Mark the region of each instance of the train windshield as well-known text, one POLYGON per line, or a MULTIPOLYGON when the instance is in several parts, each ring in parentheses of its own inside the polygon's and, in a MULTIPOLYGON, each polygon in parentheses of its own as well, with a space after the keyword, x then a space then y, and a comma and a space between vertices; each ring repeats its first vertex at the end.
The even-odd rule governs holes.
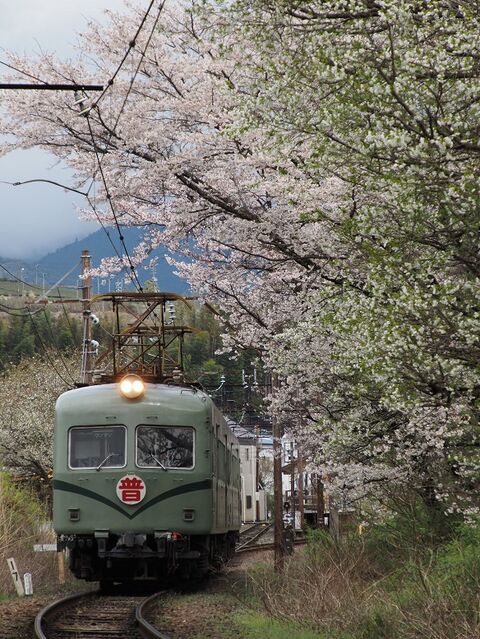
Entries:
POLYGON ((107 427, 75 427, 70 430, 69 445, 69 468, 92 468, 99 469, 104 468, 121 467, 125 466, 126 436, 126 428, 123 426, 111 426, 107 427))
POLYGON ((178 468, 191 469, 194 465, 194 428, 185 427, 149 426, 138 426, 137 431, 137 442, 136 453, 138 466, 147 467, 178 468))

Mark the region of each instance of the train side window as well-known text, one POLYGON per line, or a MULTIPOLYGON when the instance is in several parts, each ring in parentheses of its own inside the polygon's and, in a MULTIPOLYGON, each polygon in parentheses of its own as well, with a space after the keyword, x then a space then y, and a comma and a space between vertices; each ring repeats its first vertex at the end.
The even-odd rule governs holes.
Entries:
POLYGON ((190 469, 194 468, 194 429, 190 427, 178 427, 139 425, 136 432, 136 462, 139 467, 157 467, 190 469))
POLYGON ((85 427, 74 427, 69 430, 68 464, 71 469, 91 469, 99 467, 106 468, 120 468, 126 466, 126 427, 120 426, 98 427, 89 426, 85 427))

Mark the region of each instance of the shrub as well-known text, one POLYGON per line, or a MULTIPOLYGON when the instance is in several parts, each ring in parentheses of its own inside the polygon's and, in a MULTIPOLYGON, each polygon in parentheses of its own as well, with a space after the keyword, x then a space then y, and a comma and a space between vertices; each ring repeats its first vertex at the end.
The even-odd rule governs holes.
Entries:
POLYGON ((27 489, 18 487, 6 473, 0 473, 0 595, 16 594, 6 561, 10 557, 15 558, 20 573, 30 572, 34 582, 34 586, 51 581, 55 570, 55 553, 33 553, 33 545, 37 543, 54 542, 54 536, 49 527, 46 510, 33 493, 27 489))

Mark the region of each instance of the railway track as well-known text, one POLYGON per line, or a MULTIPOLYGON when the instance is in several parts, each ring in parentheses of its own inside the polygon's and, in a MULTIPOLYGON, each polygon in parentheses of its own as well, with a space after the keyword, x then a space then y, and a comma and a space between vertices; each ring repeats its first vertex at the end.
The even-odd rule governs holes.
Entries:
POLYGON ((265 535, 271 529, 273 524, 269 523, 268 524, 262 523, 256 523, 251 526, 240 534, 240 540, 236 547, 236 552, 247 549, 254 546, 258 545, 259 538, 265 535))
POLYGON ((151 625, 144 616, 150 605, 162 594, 156 593, 150 597, 126 596, 115 595, 111 596, 102 595, 96 591, 66 597, 51 604, 39 612, 35 621, 35 635, 37 639, 167 639, 167 637, 151 625))
MULTIPOLYGON (((266 542, 268 543, 263 543, 246 545, 241 547, 238 547, 236 551, 236 555, 238 554, 257 551, 266 550, 274 550, 274 542, 266 542)), ((296 546, 305 545, 307 542, 305 538, 299 538, 294 540, 294 545, 296 546)))
MULTIPOLYGON (((273 540, 265 542, 259 542, 260 538, 273 528, 273 524, 257 523, 242 531, 240 535, 240 542, 237 544, 235 553, 239 554, 247 552, 265 550, 270 550, 274 549, 274 545, 273 540)), ((294 545, 302 545, 306 543, 306 540, 303 533, 297 531, 296 536, 294 541, 294 545)))

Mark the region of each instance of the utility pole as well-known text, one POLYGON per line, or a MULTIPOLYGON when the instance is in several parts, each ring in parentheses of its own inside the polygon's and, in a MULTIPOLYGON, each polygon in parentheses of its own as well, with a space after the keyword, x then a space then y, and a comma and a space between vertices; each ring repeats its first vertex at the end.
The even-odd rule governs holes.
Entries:
POLYGON ((255 446, 256 450, 255 457, 255 481, 256 503, 256 521, 260 521, 260 514, 259 491, 259 482, 260 474, 259 463, 260 459, 259 452, 259 442, 260 436, 258 423, 255 427, 255 446))
MULTIPOLYGON (((272 421, 273 449, 274 483, 274 560, 275 570, 279 571, 283 569, 284 560, 286 553, 284 536, 283 515, 283 499, 282 476, 282 429, 280 424, 274 415, 272 421)), ((272 394, 275 394, 278 383, 278 379, 275 373, 272 377, 272 394)))
POLYGON ((322 479, 320 474, 317 474, 315 478, 316 503, 317 515, 317 528, 322 528, 324 525, 324 521, 325 507, 323 489, 323 484, 322 479))
POLYGON ((296 520, 295 487, 295 467, 294 446, 294 442, 292 439, 290 450, 290 467, 291 471, 290 478, 291 505, 292 525, 294 532, 296 527, 296 520))
POLYGON ((92 380, 92 364, 91 341, 92 337, 91 314, 90 303, 91 305, 91 276, 87 274, 91 266, 91 256, 89 250, 83 250, 81 258, 83 279, 82 294, 83 324, 83 346, 81 382, 84 384, 90 384, 92 380))
POLYGON ((300 528, 303 529, 304 525, 304 462, 299 448, 298 455, 298 508, 300 515, 300 528))

